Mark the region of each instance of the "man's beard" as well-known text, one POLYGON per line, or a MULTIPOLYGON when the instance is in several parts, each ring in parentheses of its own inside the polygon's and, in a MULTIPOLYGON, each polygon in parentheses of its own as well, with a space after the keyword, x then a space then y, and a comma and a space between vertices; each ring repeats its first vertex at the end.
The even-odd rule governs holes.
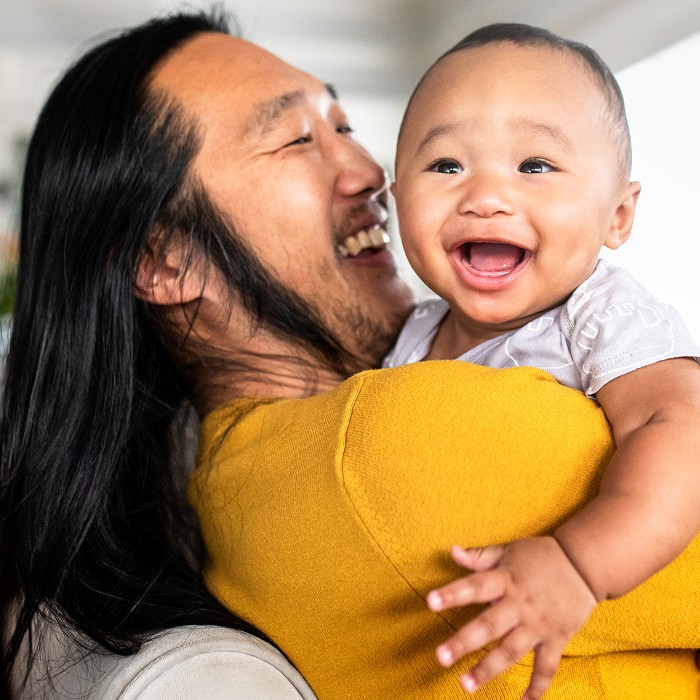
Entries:
POLYGON ((368 316, 359 306, 344 306, 336 302, 327 312, 332 316, 336 323, 336 327, 347 329, 348 335, 352 336, 356 350, 353 356, 356 361, 356 366, 348 375, 371 368, 376 368, 380 366, 383 359, 396 340, 403 318, 398 316, 390 322, 381 322, 368 316))
MULTIPOLYGON (((318 363, 319 369, 330 371, 342 379, 367 369, 377 367, 395 340, 402 318, 384 322, 369 317, 362 308, 324 300, 325 313, 333 325, 347 332, 347 337, 341 339, 323 319, 323 315, 316 301, 302 296, 279 280, 265 268, 251 247, 235 230, 233 225, 211 200, 201 184, 195 184, 187 188, 187 193, 171 211, 174 215, 168 225, 191 235, 194 254, 201 254, 221 273, 230 291, 231 299, 238 299, 258 327, 285 341, 298 346, 318 363)), ((300 361, 296 356, 292 360, 300 361)))

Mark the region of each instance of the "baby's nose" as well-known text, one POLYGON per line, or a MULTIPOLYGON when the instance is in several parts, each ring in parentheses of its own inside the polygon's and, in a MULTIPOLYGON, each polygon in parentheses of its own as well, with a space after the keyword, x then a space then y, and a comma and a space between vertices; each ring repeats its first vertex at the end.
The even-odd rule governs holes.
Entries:
POLYGON ((461 213, 466 214, 470 213, 482 217, 489 217, 498 214, 513 214, 512 194, 507 183, 503 178, 492 175, 476 174, 467 180, 460 204, 461 213))

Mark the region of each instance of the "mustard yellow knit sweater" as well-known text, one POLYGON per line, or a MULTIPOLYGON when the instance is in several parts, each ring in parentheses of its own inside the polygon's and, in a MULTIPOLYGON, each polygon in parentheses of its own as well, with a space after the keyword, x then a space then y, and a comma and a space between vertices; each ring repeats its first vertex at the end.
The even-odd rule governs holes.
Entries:
MULTIPOLYGON (((429 590, 464 573, 448 560, 449 545, 479 546, 549 532, 593 496, 612 449, 611 434, 600 408, 577 392, 558 385, 542 371, 525 368, 498 370, 457 362, 425 362, 392 369, 366 372, 343 383, 336 391, 311 398, 266 402, 239 400, 208 415, 202 426, 200 463, 191 483, 190 498, 198 511, 210 558, 205 575, 211 590, 226 606, 264 631, 288 655, 322 700, 465 699, 457 677, 479 657, 474 654, 456 669, 439 668, 433 649, 476 611, 472 609, 438 615, 427 610, 424 598, 429 590)), ((546 700, 697 700, 700 696, 700 677, 689 650, 700 646, 700 540, 696 540, 678 560, 628 596, 601 604, 569 646, 546 700)), ((526 660, 470 697, 499 700, 520 698, 531 671, 526 660)))

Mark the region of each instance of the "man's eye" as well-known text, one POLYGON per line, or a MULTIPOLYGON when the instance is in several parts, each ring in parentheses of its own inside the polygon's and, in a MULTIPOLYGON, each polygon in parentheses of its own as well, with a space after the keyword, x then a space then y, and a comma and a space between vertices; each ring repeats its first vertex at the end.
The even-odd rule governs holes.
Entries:
POLYGON ((434 162, 428 167, 430 171, 443 174, 458 174, 462 172, 462 168, 460 164, 453 160, 445 159, 441 159, 434 162))
POLYGON ((287 143, 285 147, 298 145, 302 145, 308 143, 310 143, 312 140, 310 133, 300 137, 291 142, 287 143))
POLYGON ((346 124, 342 125, 341 125, 336 128, 336 132, 340 134, 350 134, 354 132, 354 129, 350 126, 346 124))
POLYGON ((541 174, 555 171, 554 167, 543 161, 530 159, 525 161, 518 167, 518 171, 527 174, 541 174))

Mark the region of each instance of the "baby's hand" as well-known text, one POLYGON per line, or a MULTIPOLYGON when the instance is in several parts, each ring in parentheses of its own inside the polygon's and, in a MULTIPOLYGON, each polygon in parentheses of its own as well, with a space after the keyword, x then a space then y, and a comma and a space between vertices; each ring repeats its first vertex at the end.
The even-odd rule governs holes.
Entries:
POLYGON ((504 671, 533 649, 535 654, 533 672, 523 700, 538 700, 551 682, 567 642, 582 625, 596 605, 595 597, 553 537, 538 537, 520 540, 501 546, 467 549, 452 547, 452 557, 457 564, 476 572, 428 594, 427 601, 431 610, 439 611, 477 603, 491 603, 490 607, 466 625, 437 649, 436 655, 442 665, 449 666, 466 654, 474 651, 495 640, 501 640, 461 681, 465 690, 472 692, 504 671))

